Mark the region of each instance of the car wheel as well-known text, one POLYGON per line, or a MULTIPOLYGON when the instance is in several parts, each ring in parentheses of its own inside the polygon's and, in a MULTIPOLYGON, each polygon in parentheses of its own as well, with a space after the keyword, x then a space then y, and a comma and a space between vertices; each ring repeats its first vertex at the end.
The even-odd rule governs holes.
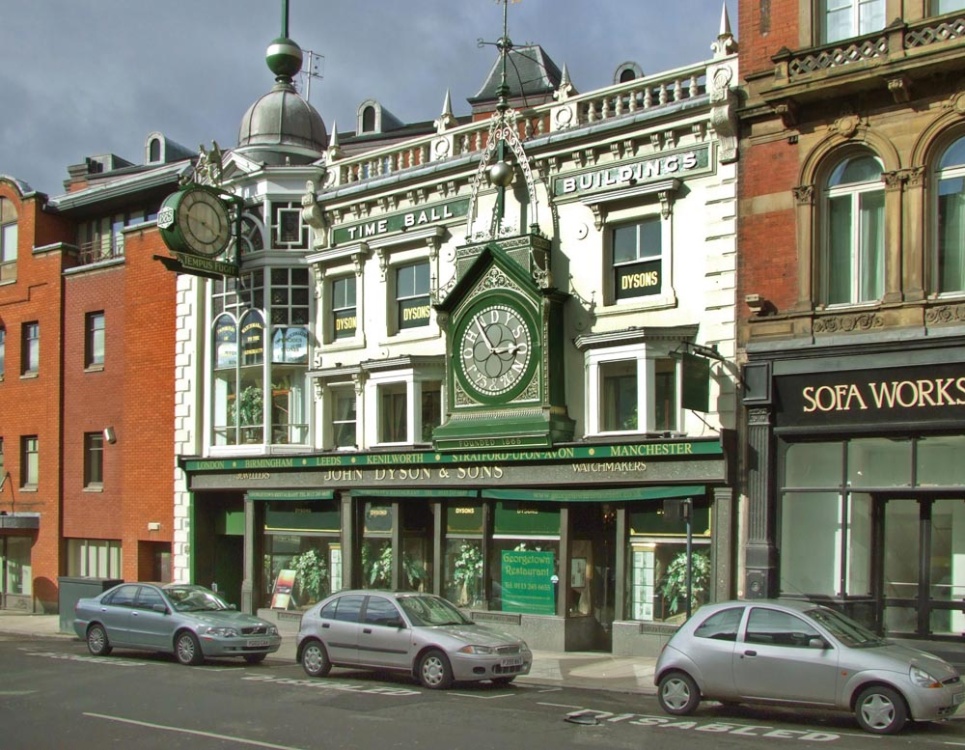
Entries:
POLYGON ((312 677, 324 677, 331 671, 331 665, 326 650, 323 644, 315 639, 307 643, 302 649, 300 661, 305 672, 312 677))
POLYGON ((265 659, 268 654, 252 654, 244 656, 244 658, 247 663, 252 665, 256 665, 262 663, 265 659))
POLYGON ((862 691, 855 704, 855 716, 859 724, 864 730, 878 734, 893 734, 899 732, 904 726, 907 720, 907 708, 903 697, 894 689, 884 686, 872 686, 862 691))
POLYGON ((660 679, 658 687, 658 701, 662 709, 669 714, 681 716, 689 715, 695 711, 701 700, 699 689, 693 679, 684 672, 674 671, 666 674, 660 679))
POLYGON ((99 656, 108 656, 113 650, 103 625, 95 624, 88 629, 86 640, 89 651, 92 655, 99 656))
POLYGON ((435 649, 427 652, 419 660, 417 672, 421 684, 428 689, 447 689, 452 685, 453 677, 450 662, 443 652, 435 649))
POLYGON ((175 645, 175 654, 178 661, 182 664, 188 666, 192 666, 202 664, 204 657, 198 639, 194 634, 188 631, 184 631, 176 636, 175 645))
POLYGON ((510 675, 512 676, 497 677, 492 679, 492 683, 495 685, 500 686, 508 685, 514 681, 517 675, 510 675))

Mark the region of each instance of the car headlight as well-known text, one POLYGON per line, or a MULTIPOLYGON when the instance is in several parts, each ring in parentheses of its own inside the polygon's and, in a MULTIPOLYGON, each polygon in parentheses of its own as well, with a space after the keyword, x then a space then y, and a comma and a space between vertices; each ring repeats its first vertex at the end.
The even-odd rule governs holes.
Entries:
POLYGON ((472 645, 467 645, 459 649, 459 653, 482 655, 494 654, 494 649, 488 646, 472 645))
POLYGON ((230 638, 236 638, 240 636, 239 632, 235 627, 219 626, 206 626, 199 629, 199 634, 206 635, 217 637, 230 638))
POLYGON ((918 687, 927 688, 942 688, 942 682, 935 678, 925 670, 918 666, 912 665, 909 671, 909 676, 912 683, 918 687))
POLYGON ((277 636, 279 633, 277 626, 272 625, 268 627, 268 631, 267 631, 269 636, 277 636))

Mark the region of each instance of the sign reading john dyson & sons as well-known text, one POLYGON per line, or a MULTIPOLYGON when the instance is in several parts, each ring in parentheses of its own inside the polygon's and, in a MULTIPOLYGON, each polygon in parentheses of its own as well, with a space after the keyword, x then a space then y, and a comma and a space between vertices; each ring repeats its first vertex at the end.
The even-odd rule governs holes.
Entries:
POLYGON ((873 425, 884 423, 899 425, 924 422, 949 424, 965 422, 965 362, 919 367, 879 369, 788 376, 776 378, 776 390, 779 406, 776 419, 776 427, 819 427, 873 425))

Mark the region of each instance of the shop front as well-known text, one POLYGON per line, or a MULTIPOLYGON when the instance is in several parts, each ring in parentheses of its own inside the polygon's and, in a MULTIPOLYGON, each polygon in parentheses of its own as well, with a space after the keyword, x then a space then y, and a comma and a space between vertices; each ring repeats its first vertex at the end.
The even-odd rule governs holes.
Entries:
MULTIPOLYGON (((751 528, 772 529, 770 538, 749 539, 749 590, 753 594, 754 575, 767 569, 752 570, 753 547, 773 546, 772 593, 830 603, 880 632, 895 638, 943 640, 960 637, 965 630, 965 453, 965 367, 959 347, 941 349, 804 360, 777 360, 766 365, 773 368, 772 412, 759 403, 750 410, 750 438, 757 448, 773 449, 773 505, 767 508, 751 499, 751 528)), ((762 490, 771 482, 762 474, 750 486, 762 490)))
MULTIPOLYGON (((546 451, 496 451, 484 454, 418 453, 364 453, 222 460, 184 460, 193 496, 192 527, 214 529, 227 501, 244 507, 241 608, 285 619, 298 617, 301 611, 333 591, 349 587, 428 591, 445 596, 478 620, 523 635, 534 648, 561 650, 603 649, 619 653, 650 653, 685 613, 687 526, 694 559, 691 590, 694 605, 717 595, 728 596, 733 575, 732 502, 725 452, 719 439, 610 445, 582 443, 546 451), (694 510, 688 520, 672 512, 685 499, 694 510)), ((193 579, 208 580, 211 561, 193 560, 193 579)), ((211 546, 200 532, 194 538, 193 548, 211 546)))

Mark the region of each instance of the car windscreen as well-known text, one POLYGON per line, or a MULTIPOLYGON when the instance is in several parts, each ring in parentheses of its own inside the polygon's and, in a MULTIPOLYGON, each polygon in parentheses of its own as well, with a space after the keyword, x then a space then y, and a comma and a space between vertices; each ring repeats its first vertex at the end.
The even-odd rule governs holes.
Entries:
POLYGON ((823 607, 819 607, 805 611, 806 615, 829 631, 842 643, 847 646, 860 648, 878 646, 884 644, 884 640, 874 633, 855 621, 833 610, 823 607))
POLYGON ((220 611, 229 609, 229 605, 215 593, 207 589, 192 587, 170 587, 163 590, 171 601, 175 610, 182 612, 195 611, 220 611))
POLYGON ((420 596, 400 597, 397 601, 412 623, 417 626, 469 625, 474 624, 454 606, 446 600, 438 597, 420 596))

